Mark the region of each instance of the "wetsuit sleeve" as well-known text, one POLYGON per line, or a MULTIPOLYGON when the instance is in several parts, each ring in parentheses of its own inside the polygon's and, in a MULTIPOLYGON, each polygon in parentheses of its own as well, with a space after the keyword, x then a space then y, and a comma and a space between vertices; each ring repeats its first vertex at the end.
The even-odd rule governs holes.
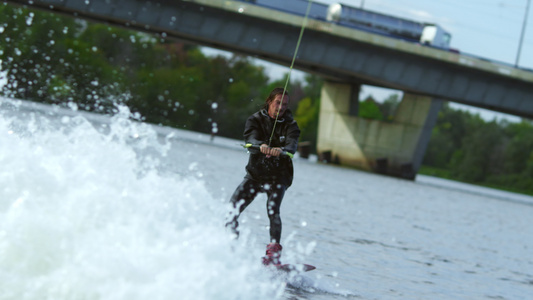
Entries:
POLYGON ((298 126, 296 121, 293 120, 289 126, 287 132, 287 138, 284 148, 283 146, 283 150, 289 152, 293 154, 297 151, 298 142, 300 134, 300 130, 298 126))
MULTIPOLYGON (((245 126, 244 132, 243 134, 245 142, 248 143, 255 145, 260 145, 264 143, 266 143, 264 139, 259 121, 252 115, 247 120, 245 126)), ((259 153, 261 152, 257 149, 250 148, 249 151, 251 153, 259 153)))

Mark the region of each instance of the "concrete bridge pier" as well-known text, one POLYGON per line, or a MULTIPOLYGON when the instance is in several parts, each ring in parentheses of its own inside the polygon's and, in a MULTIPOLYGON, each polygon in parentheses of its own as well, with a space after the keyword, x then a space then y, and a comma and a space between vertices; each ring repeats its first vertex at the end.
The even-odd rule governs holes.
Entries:
POLYGON ((340 164, 388 175, 414 180, 422 162, 429 139, 443 101, 429 97, 405 93, 392 121, 382 121, 365 119, 358 117, 358 101, 360 85, 330 82, 324 82, 321 94, 321 105, 319 117, 317 152, 322 160, 330 160, 340 164))

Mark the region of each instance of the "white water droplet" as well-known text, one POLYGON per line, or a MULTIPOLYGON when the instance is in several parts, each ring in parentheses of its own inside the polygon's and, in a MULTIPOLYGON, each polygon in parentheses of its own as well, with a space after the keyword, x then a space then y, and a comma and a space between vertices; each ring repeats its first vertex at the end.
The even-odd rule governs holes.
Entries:
POLYGON ((31 12, 27 18, 26 16, 26 24, 29 26, 31 26, 33 22, 34 13, 31 12))

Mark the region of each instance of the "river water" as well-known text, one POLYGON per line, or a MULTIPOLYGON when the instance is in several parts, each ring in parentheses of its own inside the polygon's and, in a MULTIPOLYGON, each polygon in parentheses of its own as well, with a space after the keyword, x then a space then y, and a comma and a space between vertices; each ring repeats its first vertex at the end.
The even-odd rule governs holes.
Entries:
POLYGON ((318 269, 302 274, 280 274, 264 268, 260 263, 268 238, 265 196, 261 194, 241 216, 241 237, 235 241, 223 226, 228 207, 227 200, 244 175, 247 153, 238 146, 239 141, 162 127, 157 127, 133 121, 127 109, 120 107, 114 117, 94 115, 1 98, 0 108, 0 299, 321 299, 533 299, 533 198, 419 175, 413 182, 320 163, 313 159, 295 158, 295 182, 287 192, 282 206, 284 262, 314 264, 318 269))

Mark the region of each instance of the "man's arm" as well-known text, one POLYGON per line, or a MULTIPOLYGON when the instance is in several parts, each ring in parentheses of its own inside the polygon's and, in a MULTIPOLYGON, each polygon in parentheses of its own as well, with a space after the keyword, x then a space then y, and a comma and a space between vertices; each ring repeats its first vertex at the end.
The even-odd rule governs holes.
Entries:
MULTIPOLYGON (((243 136, 246 144, 259 145, 265 144, 267 142, 263 140, 263 139, 259 122, 255 119, 253 115, 246 120, 243 136)), ((254 154, 260 153, 259 149, 251 148, 249 148, 250 152, 254 154)))
POLYGON ((285 145, 282 149, 293 154, 297 151, 298 142, 300 134, 300 130, 298 126, 296 121, 293 121, 289 126, 287 133, 286 141, 285 145))

